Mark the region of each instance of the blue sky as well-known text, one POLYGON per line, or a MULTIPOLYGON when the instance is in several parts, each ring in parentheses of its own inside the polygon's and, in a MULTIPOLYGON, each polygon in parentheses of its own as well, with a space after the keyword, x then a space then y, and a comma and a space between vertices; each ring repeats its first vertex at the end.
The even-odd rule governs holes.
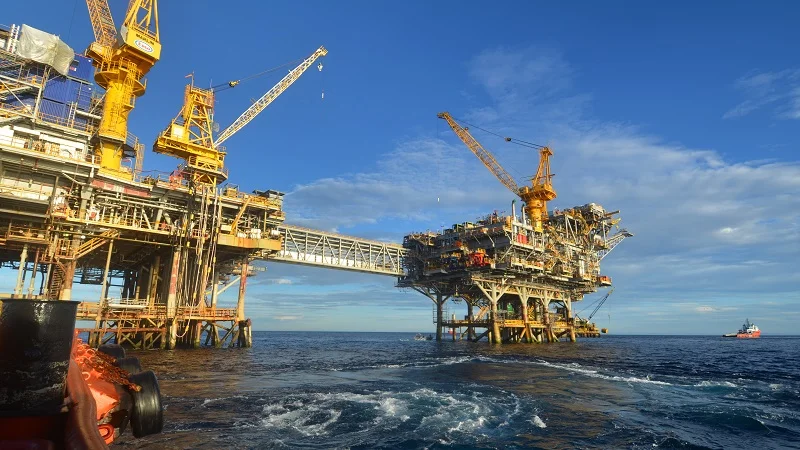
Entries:
MULTIPOLYGON (((513 197, 454 136, 435 113, 445 110, 481 127, 553 147, 552 167, 559 196, 550 207, 566 207, 594 201, 622 212, 623 224, 636 234, 604 260, 603 272, 613 277, 617 289, 597 317, 615 333, 716 333, 734 331, 747 316, 768 333, 797 333, 800 316, 800 273, 793 269, 800 253, 800 63, 796 48, 800 7, 793 2, 571 2, 454 2, 335 2, 309 1, 289 3, 195 1, 189 9, 180 2, 160 2, 162 57, 148 77, 148 90, 131 115, 130 130, 149 143, 180 109, 186 73, 194 72, 197 85, 210 85, 245 76, 306 56, 322 44, 329 50, 322 73, 311 69, 252 123, 226 142, 231 180, 246 189, 276 189, 286 192, 287 222, 359 236, 399 242, 406 233, 473 219, 494 209, 507 210, 513 197)), ((270 263, 250 284, 248 311, 258 329, 279 330, 431 331, 431 302, 417 293, 396 290, 392 278, 270 263)), ((46 8, 21 1, 5 6, 1 23, 24 23, 59 35, 80 52, 93 39, 84 2, 50 1, 46 8)), ((225 126, 280 78, 279 73, 250 81, 218 95, 216 119, 225 126)), ((479 133, 475 134, 512 174, 522 179, 535 171, 537 154, 479 133)), ((172 170, 179 161, 149 152, 144 160, 146 169, 172 170)), ((111 1, 117 24, 127 2, 111 1)))

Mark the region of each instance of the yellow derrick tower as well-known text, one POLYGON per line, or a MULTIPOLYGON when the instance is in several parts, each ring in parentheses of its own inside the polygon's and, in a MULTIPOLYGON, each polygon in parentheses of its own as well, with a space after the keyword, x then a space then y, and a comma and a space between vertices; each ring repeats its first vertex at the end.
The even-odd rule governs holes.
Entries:
POLYGON ((124 173, 121 164, 123 158, 130 157, 137 158, 137 165, 141 165, 142 151, 143 147, 134 136, 127 132, 128 115, 134 107, 136 97, 143 95, 145 91, 145 85, 142 79, 159 59, 161 48, 158 23, 157 0, 131 0, 118 34, 112 18, 107 0, 86 0, 94 33, 95 40, 86 51, 87 56, 93 59, 93 64, 96 68, 95 77, 96 83, 105 90, 104 109, 96 137, 101 169, 119 174, 124 173))
MULTIPOLYGON (((327 50, 320 46, 317 50, 291 71, 266 93, 254 103, 214 139, 212 135, 213 125, 214 91, 198 88, 191 83, 186 87, 183 108, 179 114, 157 138, 153 146, 155 152, 170 155, 185 160, 185 176, 195 183, 217 185, 227 179, 227 172, 224 166, 225 149, 221 144, 250 122, 292 84, 319 58, 327 55, 327 50)), ((232 81, 228 85, 234 88, 240 81, 232 81)))
POLYGON ((188 170, 192 172, 195 182, 215 185, 227 180, 227 174, 223 166, 225 153, 224 149, 215 147, 213 140, 213 121, 214 93, 210 90, 198 88, 191 83, 185 89, 183 108, 167 129, 158 136, 153 148, 155 152, 168 154, 184 159, 188 170))
POLYGON ((549 158, 553 154, 550 148, 546 146, 543 146, 539 149, 540 153, 540 157, 536 175, 532 178, 530 187, 526 186, 519 188, 518 194, 525 204, 526 213, 531 220, 538 231, 540 230, 542 222, 546 222, 548 218, 547 206, 547 202, 555 199, 557 195, 552 185, 549 158))
MULTIPOLYGON (((457 123, 448 112, 442 112, 436 116, 444 119, 462 141, 507 188, 519 196, 524 203, 525 213, 529 218, 535 230, 541 232, 543 228, 543 223, 548 220, 547 202, 555 199, 557 195, 552 185, 551 180, 553 176, 550 171, 550 157, 553 153, 549 147, 530 144, 525 145, 539 147, 540 159, 536 175, 531 179, 531 186, 519 186, 512 176, 499 164, 494 156, 487 150, 470 134, 468 130, 457 123)), ((511 137, 505 139, 511 142, 511 137)))

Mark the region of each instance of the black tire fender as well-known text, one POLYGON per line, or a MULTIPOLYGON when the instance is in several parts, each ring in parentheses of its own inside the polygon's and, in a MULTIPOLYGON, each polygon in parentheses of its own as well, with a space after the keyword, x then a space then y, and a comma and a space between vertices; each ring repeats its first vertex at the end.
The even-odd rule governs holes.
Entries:
POLYGON ((143 371, 139 359, 136 357, 125 357, 117 359, 115 365, 120 368, 126 371, 132 375, 143 371))
POLYGON ((125 358, 125 349, 117 344, 105 344, 100 346, 99 346, 97 350, 110 356, 115 359, 120 359, 125 358))
POLYGON ((160 433, 163 428, 163 412, 161 395, 157 379, 153 371, 149 370, 130 375, 129 380, 137 385, 141 386, 141 391, 138 392, 131 390, 132 404, 130 422, 132 432, 134 436, 138 438, 153 434, 160 433))

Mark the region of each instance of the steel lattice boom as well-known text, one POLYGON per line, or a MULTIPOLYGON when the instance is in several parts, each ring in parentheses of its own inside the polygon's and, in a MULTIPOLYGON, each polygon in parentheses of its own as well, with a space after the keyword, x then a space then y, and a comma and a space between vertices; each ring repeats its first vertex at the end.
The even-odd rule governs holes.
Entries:
POLYGON ((273 101, 298 79, 318 58, 327 55, 328 51, 322 45, 310 56, 294 69, 287 74, 282 80, 266 93, 244 112, 227 128, 218 136, 215 142, 216 147, 220 145, 251 121, 273 101))
POLYGON ((493 155, 487 150, 470 134, 466 128, 460 126, 452 117, 448 112, 443 112, 436 115, 440 118, 444 119, 463 142, 504 185, 515 194, 519 194, 520 189, 518 185, 511 175, 501 166, 493 155))
POLYGON ((601 260, 607 255, 623 240, 628 237, 632 237, 634 235, 625 229, 622 229, 616 234, 608 238, 605 242, 606 247, 596 252, 597 261, 601 260))
MULTIPOLYGON (((467 129, 459 125, 448 112, 441 112, 437 116, 445 120, 461 140, 506 187, 519 196, 525 204, 525 211, 537 231, 542 231, 544 222, 548 221, 547 202, 556 198, 557 195, 552 185, 551 180, 553 175, 550 171, 550 157, 553 153, 549 147, 533 145, 539 149, 540 157, 536 175, 533 177, 531 186, 520 186, 506 170, 499 164, 494 156, 487 150, 469 133, 467 129)), ((506 138, 506 141, 515 141, 510 138, 506 138)))
POLYGON ((111 49, 116 39, 116 28, 108 4, 106 0, 87 0, 87 4, 96 42, 111 49))

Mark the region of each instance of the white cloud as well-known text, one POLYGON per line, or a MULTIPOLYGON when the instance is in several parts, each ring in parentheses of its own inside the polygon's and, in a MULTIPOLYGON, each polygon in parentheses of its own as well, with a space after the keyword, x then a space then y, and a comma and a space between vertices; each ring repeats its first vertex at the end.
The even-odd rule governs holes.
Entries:
POLYGON ((331 178, 320 179, 308 184, 296 186, 286 197, 285 207, 292 223, 334 231, 340 228, 390 219, 399 219, 430 224, 431 228, 438 228, 437 216, 447 216, 455 217, 459 214, 477 214, 480 210, 475 208, 474 204, 485 204, 504 196, 511 200, 514 195, 492 181, 492 176, 472 161, 469 151, 435 137, 406 141, 379 160, 378 171, 331 178), (486 186, 481 189, 473 189, 477 185, 486 186))
POLYGON ((735 307, 716 307, 705 305, 694 308, 695 311, 702 313, 716 313, 724 311, 735 311, 739 309, 735 307))
POLYGON ((791 92, 790 97, 790 101, 787 109, 785 112, 785 117, 793 119, 800 119, 800 86, 794 88, 791 92))
POLYGON ((530 101, 535 99, 538 103, 563 100, 563 94, 572 84, 573 70, 560 53, 552 49, 532 47, 521 51, 510 51, 502 48, 484 51, 476 56, 470 64, 470 76, 481 85, 495 102, 494 107, 479 107, 469 113, 469 118, 484 124, 491 118, 506 117, 517 112, 527 110, 531 107, 530 101))
MULTIPOLYGON (((675 303, 677 298, 692 298, 686 314, 701 308, 732 312, 746 299, 757 302, 771 295, 786 295, 800 300, 800 277, 794 268, 800 245, 800 163, 760 160, 731 162, 722 156, 727 149, 692 148, 641 132, 636 126, 587 118, 588 94, 572 93, 572 80, 577 74, 557 52, 513 51, 500 49, 482 53, 472 60, 470 73, 489 99, 469 110, 451 112, 499 133, 533 142, 549 142, 555 153, 551 161, 558 198, 548 206, 561 208, 591 202, 622 211, 622 225, 636 233, 603 262, 604 271, 613 276, 617 286, 616 303, 651 301, 675 303), (714 307, 703 301, 710 296, 720 300, 714 307)), ((446 127, 446 133, 409 140, 379 157, 378 170, 325 179, 299 186, 287 196, 287 215, 311 226, 355 227, 365 226, 395 231, 397 242, 406 233, 468 220, 496 209, 507 209, 512 196, 446 127)), ((519 181, 536 170, 538 154, 473 131, 475 135, 519 181)), ((800 71, 752 74, 737 81, 740 90, 761 91, 766 99, 787 82, 794 82, 800 71)), ((635 313, 627 322, 633 330, 638 322, 635 313)), ((639 315, 660 311, 652 305, 639 315)))
POLYGON ((775 109, 775 113, 779 118, 794 119, 800 119, 800 69, 788 69, 777 72, 752 72, 740 78, 734 83, 734 87, 745 95, 746 99, 722 115, 724 119, 739 118, 766 106, 771 106, 775 109))
POLYGON ((300 315, 278 315, 280 316, 276 316, 272 317, 276 320, 283 321, 291 321, 300 320, 304 317, 300 315))

